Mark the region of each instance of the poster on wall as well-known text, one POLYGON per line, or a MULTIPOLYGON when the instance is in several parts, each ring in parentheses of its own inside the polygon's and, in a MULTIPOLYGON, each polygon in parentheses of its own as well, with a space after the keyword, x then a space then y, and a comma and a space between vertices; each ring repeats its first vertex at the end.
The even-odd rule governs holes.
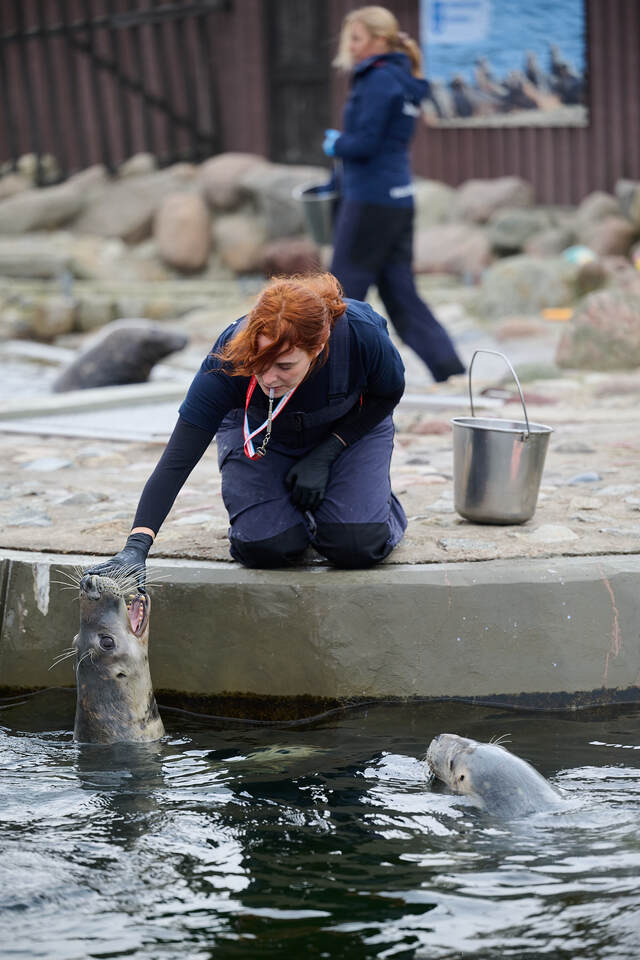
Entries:
POLYGON ((589 122, 586 95, 586 37, 584 0, 538 0, 528 3, 517 0, 420 0, 420 37, 426 76, 431 82, 432 96, 424 104, 427 121, 435 126, 585 126, 589 122))

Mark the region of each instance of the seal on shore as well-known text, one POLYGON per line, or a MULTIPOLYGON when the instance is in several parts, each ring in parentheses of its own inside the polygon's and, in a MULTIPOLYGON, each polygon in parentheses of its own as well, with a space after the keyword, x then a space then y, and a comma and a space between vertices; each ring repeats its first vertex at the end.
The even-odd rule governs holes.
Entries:
POLYGON ((54 393, 96 387, 146 382, 155 363, 169 355, 186 347, 188 337, 183 333, 145 319, 116 321, 108 324, 94 336, 89 338, 77 356, 58 376, 52 386, 54 393))
POLYGON ((455 793, 468 796, 490 813, 501 817, 514 818, 553 807, 561 802, 561 796, 532 766, 497 743, 484 743, 444 732, 433 739, 428 748, 426 759, 431 772, 455 793))
POLYGON ((77 698, 74 731, 74 739, 81 742, 104 743, 155 741, 164 735, 164 728, 157 707, 151 681, 148 656, 150 600, 147 594, 139 591, 129 583, 105 576, 85 575, 80 582, 80 630, 74 640, 76 656, 77 698))

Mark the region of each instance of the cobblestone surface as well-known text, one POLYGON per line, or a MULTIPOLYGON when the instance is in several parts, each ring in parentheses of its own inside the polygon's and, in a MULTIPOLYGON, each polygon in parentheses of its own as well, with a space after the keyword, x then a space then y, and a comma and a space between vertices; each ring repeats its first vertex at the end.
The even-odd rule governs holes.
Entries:
MULTIPOLYGON (((637 425, 640 371, 622 375, 553 371, 553 357, 560 326, 533 319, 500 327, 477 323, 465 307, 466 289, 430 290, 439 315, 450 330, 467 364, 477 348, 497 349, 509 356, 522 378, 529 420, 553 426, 536 512, 531 521, 521 526, 479 525, 462 520, 453 505, 451 417, 468 414, 466 377, 435 386, 415 356, 402 348, 407 370, 407 394, 427 394, 430 406, 421 409, 402 403, 396 414, 396 447, 392 464, 392 484, 410 519, 406 536, 387 562, 406 563, 636 553, 640 542, 640 432, 637 425)), ((0 547, 105 556, 121 548, 128 531, 142 487, 162 450, 165 432, 150 442, 102 439, 97 428, 95 437, 72 437, 22 432, 14 420, 10 432, 0 432, 0 547)), ((199 463, 179 496, 154 546, 154 556, 228 560, 227 520, 221 496, 214 448, 199 463)), ((203 310, 172 324, 188 330, 192 339, 188 349, 168 366, 179 378, 195 368, 219 329, 247 309, 247 295, 240 290, 236 299, 225 296, 223 309, 203 310)), ((521 420, 518 394, 497 357, 484 357, 474 365, 474 394, 481 403, 484 390, 502 385, 500 408, 478 411, 479 415, 521 420)), ((114 410, 114 422, 125 428, 135 411, 114 410)), ((47 376, 33 381, 42 389, 47 376)))

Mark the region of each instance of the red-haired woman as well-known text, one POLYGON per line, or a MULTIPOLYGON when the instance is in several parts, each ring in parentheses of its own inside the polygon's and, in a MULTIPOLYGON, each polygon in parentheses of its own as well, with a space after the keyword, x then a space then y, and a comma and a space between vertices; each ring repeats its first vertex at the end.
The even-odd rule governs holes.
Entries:
POLYGON ((340 285, 331 273, 311 277, 275 279, 266 286, 251 312, 222 333, 191 384, 171 438, 141 496, 131 533, 122 552, 86 572, 107 573, 119 568, 137 568, 141 587, 148 550, 189 474, 216 435, 223 499, 230 518, 230 553, 248 567, 281 567, 298 559, 310 543, 333 565, 350 568, 367 567, 385 558, 402 537, 406 524, 405 512, 391 490, 389 472, 394 430, 391 415, 404 390, 404 369, 399 355, 388 335, 385 322, 368 304, 343 299, 340 285))

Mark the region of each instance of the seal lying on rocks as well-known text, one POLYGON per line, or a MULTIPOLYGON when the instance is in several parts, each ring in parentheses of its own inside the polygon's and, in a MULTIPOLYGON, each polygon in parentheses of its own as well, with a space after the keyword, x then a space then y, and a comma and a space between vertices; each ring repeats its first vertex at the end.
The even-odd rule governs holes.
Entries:
POLYGON ((152 741, 164 736, 164 728, 156 704, 149 671, 148 650, 150 598, 127 583, 105 576, 85 575, 80 582, 80 630, 74 641, 76 656, 77 697, 74 736, 77 741, 106 743, 152 741))
POLYGON ((561 802, 561 796, 532 766, 497 743, 484 743, 444 732, 433 739, 428 748, 426 759, 432 773, 455 793, 469 796, 489 812, 498 816, 513 818, 547 809, 561 802))
POLYGON ((166 328, 162 325, 144 319, 116 321, 105 326, 94 336, 89 338, 77 357, 59 374, 52 386, 54 393, 103 386, 145 382, 155 364, 168 355, 185 347, 189 339, 184 333, 166 328))

